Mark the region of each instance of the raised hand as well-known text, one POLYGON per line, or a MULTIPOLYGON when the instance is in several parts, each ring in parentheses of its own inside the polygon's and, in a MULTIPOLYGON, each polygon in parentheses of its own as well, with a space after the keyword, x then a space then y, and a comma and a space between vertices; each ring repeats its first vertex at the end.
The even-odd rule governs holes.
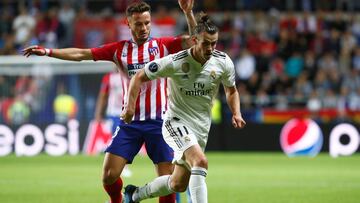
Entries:
POLYGON ((188 12, 192 11, 194 3, 194 0, 178 0, 179 5, 180 7, 185 13, 188 12))
POLYGON ((22 50, 23 55, 27 57, 28 57, 33 54, 35 55, 42 56, 46 55, 50 56, 51 54, 51 49, 47 49, 43 47, 38 45, 33 45, 35 46, 31 46, 26 48, 22 50))

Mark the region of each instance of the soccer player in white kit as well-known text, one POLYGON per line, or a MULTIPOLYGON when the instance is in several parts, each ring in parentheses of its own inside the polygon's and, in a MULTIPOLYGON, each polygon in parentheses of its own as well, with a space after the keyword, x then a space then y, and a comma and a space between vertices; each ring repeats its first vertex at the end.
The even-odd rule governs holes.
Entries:
POLYGON ((211 122, 211 112, 212 102, 218 92, 219 85, 222 83, 224 87, 228 104, 232 113, 232 123, 235 128, 242 128, 246 124, 240 112, 240 100, 235 84, 235 72, 233 63, 228 55, 215 49, 216 44, 218 40, 218 29, 209 19, 207 15, 203 15, 195 29, 193 38, 195 45, 191 48, 149 63, 131 79, 129 90, 129 96, 122 117, 125 122, 131 122, 134 114, 135 102, 142 83, 162 77, 167 77, 169 85, 168 109, 163 124, 162 131, 165 141, 174 151, 174 157, 175 169, 172 175, 161 176, 142 187, 136 187, 132 185, 128 185, 125 189, 125 202, 138 202, 145 199, 165 195, 174 192, 184 192, 188 186, 191 194, 191 199, 193 203, 207 203, 207 188, 205 180, 207 173, 208 163, 204 151, 208 138, 211 122))

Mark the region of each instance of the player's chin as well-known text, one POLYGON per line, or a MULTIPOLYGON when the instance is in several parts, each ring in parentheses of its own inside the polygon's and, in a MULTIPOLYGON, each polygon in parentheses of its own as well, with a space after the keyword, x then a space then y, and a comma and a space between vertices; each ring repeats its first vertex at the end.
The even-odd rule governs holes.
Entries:
POLYGON ((149 38, 149 34, 140 34, 139 37, 139 39, 146 40, 149 38))

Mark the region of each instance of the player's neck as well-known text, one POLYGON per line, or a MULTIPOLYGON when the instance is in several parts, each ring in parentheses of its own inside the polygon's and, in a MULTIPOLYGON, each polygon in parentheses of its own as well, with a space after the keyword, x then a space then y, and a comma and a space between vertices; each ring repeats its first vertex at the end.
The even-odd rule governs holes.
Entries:
POLYGON ((139 39, 134 37, 133 36, 132 41, 138 45, 138 46, 144 44, 147 40, 148 42, 149 38, 145 39, 139 39))
POLYGON ((197 51, 196 53, 195 47, 192 47, 190 51, 190 52, 192 56, 195 60, 196 61, 200 63, 202 65, 204 65, 205 64, 207 60, 200 56, 200 55, 197 51))

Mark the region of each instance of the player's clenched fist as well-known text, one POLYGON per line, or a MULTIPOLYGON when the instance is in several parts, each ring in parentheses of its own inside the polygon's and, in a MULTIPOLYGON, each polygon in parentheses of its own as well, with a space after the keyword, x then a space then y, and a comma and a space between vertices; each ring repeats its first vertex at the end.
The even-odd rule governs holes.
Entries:
POLYGON ((193 6, 194 4, 194 0, 178 0, 179 5, 182 10, 186 12, 191 11, 192 11, 193 6))
POLYGON ((33 54, 35 55, 42 56, 46 56, 44 55, 51 56, 52 52, 52 49, 48 49, 38 45, 33 45, 35 46, 31 46, 26 48, 22 50, 24 56, 28 57, 33 54))
POLYGON ((243 120, 242 116, 235 115, 237 116, 233 116, 232 119, 232 123, 235 129, 236 128, 241 128, 245 127, 246 123, 244 119, 243 120))
POLYGON ((123 121, 128 124, 131 122, 134 114, 134 111, 129 110, 129 108, 127 107, 125 107, 123 112, 122 112, 121 116, 120 116, 123 121))

